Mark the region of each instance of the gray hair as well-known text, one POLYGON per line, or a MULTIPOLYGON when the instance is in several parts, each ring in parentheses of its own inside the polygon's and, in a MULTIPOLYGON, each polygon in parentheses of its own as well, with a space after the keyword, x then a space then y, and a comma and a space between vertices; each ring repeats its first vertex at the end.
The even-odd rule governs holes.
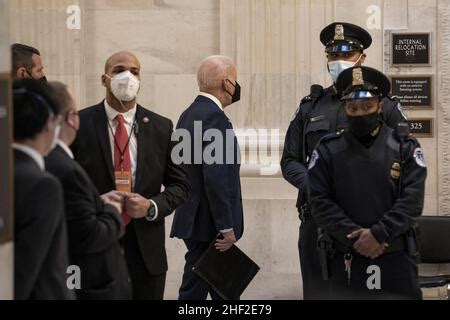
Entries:
POLYGON ((74 100, 70 93, 69 88, 67 85, 61 82, 57 81, 52 81, 48 83, 52 88, 54 92, 53 97, 53 98, 58 105, 61 111, 60 114, 64 114, 63 115, 72 109, 75 109, 76 107, 74 100))
POLYGON ((214 55, 206 58, 201 62, 197 74, 197 78, 198 84, 200 91, 207 91, 217 89, 222 86, 222 81, 228 77, 232 72, 235 67, 234 63, 229 57, 225 56, 218 55, 214 55))

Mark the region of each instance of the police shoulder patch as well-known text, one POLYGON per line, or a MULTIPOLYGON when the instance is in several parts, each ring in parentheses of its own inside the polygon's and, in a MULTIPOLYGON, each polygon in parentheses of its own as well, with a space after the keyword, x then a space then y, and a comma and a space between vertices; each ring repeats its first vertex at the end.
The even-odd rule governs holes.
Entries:
POLYGON ((319 159, 319 155, 317 151, 318 150, 314 150, 312 153, 309 161, 308 170, 311 170, 315 166, 318 159, 319 159))
POLYGON ((426 166, 423 152, 421 148, 416 148, 414 151, 413 157, 414 157, 416 163, 420 166, 426 168, 426 166))
POLYGON ((407 117, 402 106, 400 102, 400 100, 398 96, 389 96, 388 94, 387 98, 394 103, 395 103, 397 109, 405 120, 407 120, 407 117))

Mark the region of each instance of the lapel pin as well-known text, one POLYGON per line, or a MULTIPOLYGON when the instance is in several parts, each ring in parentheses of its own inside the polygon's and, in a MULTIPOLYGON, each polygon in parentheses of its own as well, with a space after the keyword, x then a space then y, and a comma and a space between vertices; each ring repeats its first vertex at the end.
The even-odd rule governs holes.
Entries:
POLYGON ((150 121, 148 117, 144 117, 143 119, 143 123, 146 123, 144 124, 149 123, 149 121, 150 121))

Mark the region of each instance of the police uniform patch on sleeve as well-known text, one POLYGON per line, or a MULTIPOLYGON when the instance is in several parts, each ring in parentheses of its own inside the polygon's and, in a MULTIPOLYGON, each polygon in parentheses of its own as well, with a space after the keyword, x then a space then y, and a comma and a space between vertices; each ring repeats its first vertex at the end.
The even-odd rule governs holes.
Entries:
POLYGON ((308 167, 308 170, 310 170, 314 167, 316 163, 319 158, 319 154, 318 154, 317 150, 314 150, 311 155, 308 167))
POLYGON ((420 166, 426 168, 426 166, 423 152, 421 148, 416 148, 414 151, 414 156, 413 154, 416 163, 420 166))

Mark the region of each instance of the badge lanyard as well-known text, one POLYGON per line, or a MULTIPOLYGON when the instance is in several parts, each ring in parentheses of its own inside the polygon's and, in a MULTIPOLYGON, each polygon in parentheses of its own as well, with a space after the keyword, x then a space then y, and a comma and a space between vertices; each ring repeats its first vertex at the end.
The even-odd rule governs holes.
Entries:
POLYGON ((129 145, 131 138, 132 135, 136 126, 136 117, 135 115, 133 122, 133 124, 131 128, 130 133, 128 137, 127 142, 123 150, 122 151, 116 139, 116 137, 112 127, 109 120, 106 122, 108 122, 108 126, 112 135, 113 135, 114 143, 118 150, 119 150, 120 156, 120 166, 123 174, 123 164, 125 152, 127 149, 127 148, 129 145))

